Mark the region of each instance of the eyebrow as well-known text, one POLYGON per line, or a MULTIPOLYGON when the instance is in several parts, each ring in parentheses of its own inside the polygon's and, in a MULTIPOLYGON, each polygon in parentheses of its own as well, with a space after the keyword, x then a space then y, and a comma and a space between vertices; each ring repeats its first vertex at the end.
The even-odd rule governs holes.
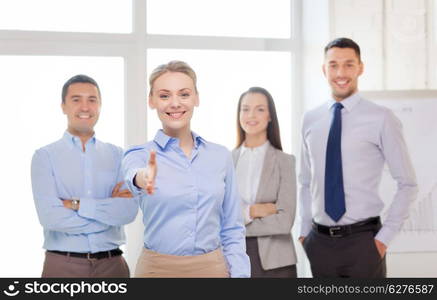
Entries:
MULTIPOLYGON (((352 59, 349 59, 345 61, 347 63, 356 62, 356 61, 352 59)), ((334 60, 332 60, 328 62, 329 64, 338 63, 338 61, 334 60)))
MULTIPOLYGON (((83 97, 83 95, 77 94, 69 96, 72 98, 78 98, 83 97)), ((92 95, 90 96, 86 97, 88 98, 93 98, 97 99, 97 96, 92 95)))
MULTIPOLYGON (((162 89, 158 90, 158 92, 172 92, 169 90, 165 89, 162 89)), ((191 91, 191 89, 189 88, 181 88, 183 89, 179 89, 178 92, 186 90, 191 91)))
MULTIPOLYGON (((259 105, 254 106, 256 107, 266 107, 269 105, 263 104, 259 104, 259 105)), ((242 107, 250 107, 250 105, 244 104, 243 103, 242 107)))
MULTIPOLYGON (((83 98, 83 95, 71 95, 70 98, 72 99, 79 98, 83 98)), ((86 99, 94 99, 92 100, 97 99, 99 98, 96 96, 88 96, 90 97, 86 97, 86 99)))

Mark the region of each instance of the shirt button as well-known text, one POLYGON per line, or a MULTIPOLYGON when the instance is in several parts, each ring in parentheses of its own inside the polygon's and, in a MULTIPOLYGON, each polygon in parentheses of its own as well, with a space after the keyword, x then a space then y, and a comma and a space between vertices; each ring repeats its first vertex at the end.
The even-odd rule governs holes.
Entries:
POLYGON ((91 190, 88 190, 87 194, 90 195, 91 194, 91 190))

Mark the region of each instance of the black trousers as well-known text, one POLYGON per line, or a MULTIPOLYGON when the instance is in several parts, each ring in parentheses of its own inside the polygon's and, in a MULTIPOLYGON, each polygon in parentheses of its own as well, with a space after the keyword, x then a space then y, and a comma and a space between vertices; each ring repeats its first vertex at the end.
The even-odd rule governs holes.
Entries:
POLYGON ((314 278, 337 277, 366 278, 386 278, 386 264, 385 255, 382 259, 374 243, 374 231, 368 231, 356 233, 343 237, 332 237, 312 230, 309 235, 305 238, 303 245, 311 265, 312 274, 314 278))
POLYGON ((256 237, 246 237, 246 251, 250 259, 251 265, 251 277, 254 278, 296 278, 297 276, 296 265, 291 265, 269 270, 264 270, 262 267, 258 247, 258 242, 256 237))

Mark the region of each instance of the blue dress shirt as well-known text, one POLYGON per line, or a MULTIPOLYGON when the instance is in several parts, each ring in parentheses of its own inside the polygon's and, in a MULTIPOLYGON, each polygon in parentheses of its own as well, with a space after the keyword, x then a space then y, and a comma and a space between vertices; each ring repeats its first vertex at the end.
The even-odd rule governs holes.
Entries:
POLYGON ((189 159, 179 146, 179 140, 168 136, 160 129, 153 140, 141 146, 133 147, 126 152, 123 162, 123 170, 127 184, 134 194, 141 195, 141 201, 140 205, 143 212, 143 221, 145 226, 144 239, 144 247, 158 253, 183 256, 204 254, 215 250, 221 247, 227 262, 231 277, 250 277, 250 262, 245 250, 245 233, 231 154, 225 147, 208 142, 193 132, 194 146, 189 159), (156 158, 158 171, 155 181, 154 195, 148 195, 133 184, 133 179, 139 169, 147 166, 149 154, 152 149, 156 151, 156 158))
POLYGON ((104 143, 93 137, 86 143, 84 152, 79 138, 65 132, 63 138, 36 151, 33 156, 31 170, 32 186, 35 204, 40 222, 44 229, 44 248, 48 250, 54 250, 87 253, 92 253, 114 249, 125 242, 125 234, 121 225, 129 223, 133 221, 138 211, 138 198, 111 198, 112 191, 117 182, 123 181, 120 170, 122 155, 122 149, 109 143, 104 143), (80 198, 80 209, 75 211, 64 207, 61 199, 71 199, 75 197, 80 198))
POLYGON ((401 123, 389 109, 364 99, 357 92, 340 102, 345 107, 341 110, 342 118, 342 127, 341 148, 346 212, 338 222, 333 221, 325 212, 324 201, 325 166, 327 143, 334 102, 333 100, 306 113, 304 117, 302 129, 302 145, 299 181, 300 185, 300 194, 301 236, 305 236, 310 232, 312 219, 316 222, 327 226, 344 225, 358 222, 370 217, 381 216, 385 205, 378 192, 384 165, 386 163, 392 177, 397 183, 397 191, 383 218, 383 225, 375 238, 388 245, 399 230, 407 217, 412 202, 416 199, 418 191, 415 173, 408 152, 403 136, 401 123))

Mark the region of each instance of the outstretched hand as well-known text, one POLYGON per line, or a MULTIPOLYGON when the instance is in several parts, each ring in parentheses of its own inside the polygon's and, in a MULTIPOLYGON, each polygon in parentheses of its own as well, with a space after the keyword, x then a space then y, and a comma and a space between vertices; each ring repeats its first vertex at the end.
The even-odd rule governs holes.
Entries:
POLYGON ((138 171, 135 177, 135 182, 134 182, 136 186, 146 191, 146 193, 150 195, 154 193, 155 184, 155 180, 157 173, 156 151, 152 150, 150 153, 150 157, 147 165, 146 168, 143 168, 138 171))
POLYGON ((150 195, 154 193, 155 180, 157 172, 156 153, 155 151, 151 151, 146 173, 146 189, 145 187, 146 192, 150 195))

